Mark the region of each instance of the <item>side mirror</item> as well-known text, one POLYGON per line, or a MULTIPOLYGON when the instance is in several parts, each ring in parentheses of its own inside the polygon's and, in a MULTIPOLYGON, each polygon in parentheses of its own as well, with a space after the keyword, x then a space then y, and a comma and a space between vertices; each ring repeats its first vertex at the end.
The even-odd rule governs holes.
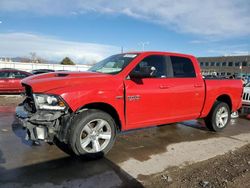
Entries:
POLYGON ((137 78, 147 78, 154 77, 156 70, 157 69, 153 66, 145 66, 141 67, 139 71, 133 70, 129 75, 131 79, 135 78, 139 79, 137 78))

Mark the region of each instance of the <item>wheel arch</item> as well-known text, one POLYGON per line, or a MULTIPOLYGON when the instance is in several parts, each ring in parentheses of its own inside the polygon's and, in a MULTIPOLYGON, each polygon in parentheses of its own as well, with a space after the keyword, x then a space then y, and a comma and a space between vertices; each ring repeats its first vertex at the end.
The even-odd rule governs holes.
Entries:
POLYGON ((232 101, 230 96, 226 94, 225 94, 218 96, 216 99, 216 101, 224 102, 224 103, 228 104, 228 105, 230 109, 231 112, 232 110, 232 101))
POLYGON ((103 111, 109 114, 114 120, 117 126, 118 131, 121 131, 122 129, 122 125, 121 120, 117 111, 113 106, 107 103, 101 102, 94 102, 96 103, 92 103, 86 104, 77 110, 76 113, 86 110, 91 109, 95 109, 103 111))

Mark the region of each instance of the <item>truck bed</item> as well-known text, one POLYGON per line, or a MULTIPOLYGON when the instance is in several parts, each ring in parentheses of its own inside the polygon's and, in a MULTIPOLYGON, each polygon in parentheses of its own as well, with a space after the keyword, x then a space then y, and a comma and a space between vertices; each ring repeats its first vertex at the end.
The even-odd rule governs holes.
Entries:
POLYGON ((235 101, 233 102, 231 107, 232 111, 237 111, 241 106, 242 102, 241 97, 242 99, 243 86, 242 81, 239 79, 231 80, 233 79, 204 79, 205 87, 205 93, 204 106, 201 115, 201 117, 206 117, 214 103, 218 96, 220 96, 226 93, 225 97, 230 97, 231 101, 235 101))

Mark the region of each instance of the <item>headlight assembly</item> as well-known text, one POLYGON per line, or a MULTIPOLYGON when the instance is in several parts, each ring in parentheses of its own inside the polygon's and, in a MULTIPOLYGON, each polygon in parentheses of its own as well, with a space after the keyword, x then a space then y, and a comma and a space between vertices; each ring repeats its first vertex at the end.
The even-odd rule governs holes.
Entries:
POLYGON ((36 106, 38 109, 55 110, 64 110, 66 109, 66 105, 64 101, 58 96, 53 95, 39 94, 33 94, 34 99, 36 106))

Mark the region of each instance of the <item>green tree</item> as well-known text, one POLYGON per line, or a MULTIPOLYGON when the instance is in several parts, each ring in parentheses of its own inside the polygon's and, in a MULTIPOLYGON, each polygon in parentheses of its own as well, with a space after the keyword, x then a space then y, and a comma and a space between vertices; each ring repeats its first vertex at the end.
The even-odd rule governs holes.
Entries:
POLYGON ((65 65, 75 65, 75 64, 69 57, 65 57, 60 63, 60 64, 65 65))

